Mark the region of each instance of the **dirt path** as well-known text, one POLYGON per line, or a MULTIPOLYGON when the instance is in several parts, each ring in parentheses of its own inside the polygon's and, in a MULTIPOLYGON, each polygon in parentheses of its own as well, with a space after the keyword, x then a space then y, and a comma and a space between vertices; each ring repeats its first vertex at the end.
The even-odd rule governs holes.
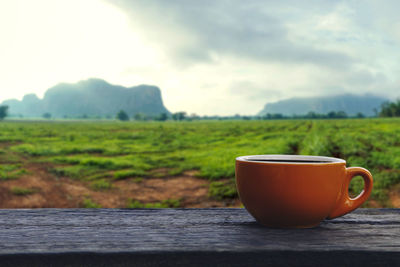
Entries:
POLYGON ((29 173, 15 180, 0 181, 0 208, 73 208, 84 207, 84 201, 89 199, 93 202, 105 208, 126 208, 128 204, 129 200, 137 200, 143 203, 153 203, 160 202, 167 199, 176 199, 180 201, 180 206, 188 208, 201 207, 235 207, 240 206, 239 200, 218 201, 214 200, 208 196, 209 181, 195 177, 196 172, 186 172, 181 176, 161 178, 147 178, 140 181, 129 179, 112 182, 112 189, 99 191, 93 190, 88 182, 76 181, 66 177, 62 178, 57 177, 47 171, 51 167, 47 164, 29 163, 24 166, 29 173), (15 188, 31 189, 32 193, 25 195, 19 195, 15 193, 15 188))
POLYGON ((391 203, 394 208, 400 208, 400 184, 395 185, 390 191, 389 196, 391 203))
MULTIPOLYGON (((239 207, 241 203, 237 200, 218 201, 214 200, 208 196, 209 181, 195 177, 197 173, 196 171, 188 171, 179 176, 156 178, 168 174, 168 169, 162 169, 154 170, 150 173, 155 178, 147 178, 140 181, 133 179, 128 179, 112 182, 112 186, 110 189, 98 191, 93 189, 88 182, 74 180, 67 177, 57 177, 48 171, 52 168, 51 164, 37 163, 32 162, 28 159, 11 151, 7 151, 7 157, 0 157, 0 164, 11 163, 16 159, 28 172, 17 179, 7 180, 0 180, 0 208, 80 208, 85 206, 84 201, 88 200, 105 208, 126 208, 130 200, 136 200, 142 203, 155 203, 170 199, 179 200, 181 207, 191 208, 198 207, 239 207), (32 191, 28 193, 20 193, 21 189, 32 191), (10 162, 11 157, 16 157, 10 162)), ((2 142, 0 146, 1 149, 8 149, 8 147, 15 144, 2 142)))

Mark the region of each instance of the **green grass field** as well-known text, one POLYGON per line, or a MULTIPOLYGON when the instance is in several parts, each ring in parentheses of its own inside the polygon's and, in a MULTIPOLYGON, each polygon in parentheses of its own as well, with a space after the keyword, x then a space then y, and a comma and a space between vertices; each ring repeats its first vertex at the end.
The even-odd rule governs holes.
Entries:
MULTIPOLYGON (((345 159, 348 165, 365 167, 372 172, 374 179, 374 187, 371 199, 386 207, 390 206, 388 192, 395 185, 400 183, 400 119, 347 119, 336 120, 231 121, 156 122, 129 123, 115 122, 0 122, 0 180, 16 179, 27 171, 21 161, 36 162, 48 164, 50 172, 58 176, 90 182, 99 190, 109 190, 113 181, 127 178, 144 179, 154 177, 154 169, 168 169, 166 173, 157 173, 158 177, 178 175, 188 170, 198 170, 198 176, 213 181, 210 185, 210 194, 217 199, 232 198, 236 197, 234 178, 234 165, 236 156, 256 154, 295 154, 333 156, 345 159)), ((356 179, 351 185, 351 191, 360 192, 363 185, 361 179, 356 179)))

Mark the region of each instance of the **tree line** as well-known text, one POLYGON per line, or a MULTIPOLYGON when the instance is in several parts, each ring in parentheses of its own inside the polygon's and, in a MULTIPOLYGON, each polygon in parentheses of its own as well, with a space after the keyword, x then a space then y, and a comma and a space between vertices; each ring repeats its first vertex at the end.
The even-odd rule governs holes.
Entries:
MULTIPOLYGON (((166 113, 162 113, 158 115, 149 115, 142 113, 137 113, 130 117, 123 109, 116 114, 115 118, 121 121, 127 121, 131 120, 140 121, 165 121, 169 120, 180 121, 207 120, 259 120, 304 119, 333 119, 356 118, 363 118, 367 117, 363 113, 358 113, 354 116, 349 116, 345 111, 332 111, 324 114, 311 111, 304 115, 295 115, 289 116, 278 113, 273 113, 275 114, 268 113, 262 116, 245 116, 237 114, 232 116, 200 116, 196 114, 192 114, 188 115, 185 111, 181 111, 170 114, 166 113)), ((382 103, 379 111, 376 110, 376 117, 400 117, 400 98, 396 102, 389 102, 389 101, 382 103)), ((8 114, 8 106, 2 105, 4 106, 0 106, 0 120, 3 120, 8 114)), ((42 117, 45 119, 51 119, 52 117, 51 113, 45 112, 42 117)), ((93 119, 84 114, 83 115, 75 118, 76 119, 93 119)), ((105 119, 112 119, 113 117, 109 115, 105 119)), ((99 116, 93 118, 96 119, 103 119, 99 116)), ((67 119, 68 115, 63 117, 67 119)))
POLYGON ((175 120, 173 121, 193 120, 194 118, 198 118, 200 117, 194 114, 190 116, 188 116, 186 112, 180 111, 182 112, 171 113, 173 114, 162 113, 158 115, 147 115, 143 113, 135 113, 131 119, 128 114, 123 110, 122 110, 117 113, 116 119, 123 121, 128 121, 132 119, 138 121, 146 121, 151 120, 158 121, 175 120))
POLYGON ((388 102, 390 101, 385 102, 381 105, 381 109, 379 113, 379 117, 400 117, 400 99, 396 100, 398 101, 392 102, 388 102))
MULTIPOLYGON (((125 111, 121 110, 117 115, 116 119, 123 121, 135 120, 136 121, 149 121, 147 120, 162 121, 170 120, 177 121, 183 121, 206 120, 262 120, 303 119, 325 119, 346 118, 350 117, 343 111, 337 111, 339 112, 332 111, 326 114, 321 114, 313 112, 310 112, 304 115, 300 115, 286 116, 280 113, 272 114, 269 113, 262 116, 245 116, 237 114, 232 116, 217 116, 219 115, 211 116, 201 116, 194 114, 189 115, 185 112, 178 112, 170 114, 163 113, 158 116, 147 116, 143 114, 135 114, 131 119, 125 111)), ((362 113, 358 113, 354 118, 363 118, 365 117, 362 113)))
POLYGON ((8 114, 8 109, 9 107, 4 105, 2 106, 0 106, 0 120, 3 120, 8 114))
MULTIPOLYGON (((311 111, 306 114, 302 115, 295 115, 289 116, 279 113, 273 113, 275 114, 268 113, 262 116, 245 116, 237 114, 232 116, 201 116, 194 114, 189 115, 185 112, 179 112, 173 113, 170 115, 164 113, 157 116, 147 116, 143 114, 135 114, 133 118, 135 120, 143 121, 148 120, 164 121, 169 120, 179 121, 208 120, 260 120, 305 119, 334 119, 357 118, 365 118, 366 116, 360 112, 353 116, 349 116, 346 112, 342 111, 331 111, 325 114, 323 113, 318 113, 311 111)), ((381 104, 380 112, 376 111, 376 117, 400 117, 400 99, 395 102, 385 102, 381 104)), ((122 120, 129 120, 129 116, 122 110, 117 114, 117 119, 122 120)))

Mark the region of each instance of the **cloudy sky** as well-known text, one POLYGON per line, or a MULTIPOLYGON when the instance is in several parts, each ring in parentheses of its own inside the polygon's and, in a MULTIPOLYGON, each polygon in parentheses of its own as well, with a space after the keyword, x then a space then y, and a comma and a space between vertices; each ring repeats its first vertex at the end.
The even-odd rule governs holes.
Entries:
POLYGON ((296 96, 333 95, 345 93, 364 94, 369 93, 394 98, 400 97, 400 5, 398 1, 299 1, 291 0, 275 1, 255 0, 249 1, 233 0, 229 1, 189 0, 84 0, 24 0, 0 0, 0 101, 10 98, 19 98, 28 93, 36 93, 40 98, 49 87, 61 82, 74 82, 92 77, 102 78, 111 83, 132 86, 140 84, 152 84, 160 87, 166 107, 173 112, 182 110, 203 115, 254 114, 261 110, 265 103, 296 96))

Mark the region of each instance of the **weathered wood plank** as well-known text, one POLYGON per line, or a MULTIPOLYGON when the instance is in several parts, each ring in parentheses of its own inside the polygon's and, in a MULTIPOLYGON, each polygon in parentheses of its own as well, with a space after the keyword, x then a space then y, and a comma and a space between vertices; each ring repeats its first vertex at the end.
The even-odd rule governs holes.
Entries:
POLYGON ((400 264, 400 209, 360 209, 343 217, 322 222, 319 227, 311 229, 271 229, 261 226, 243 209, 163 209, 151 210, 101 209, 40 209, 36 210, 0 210, 0 266, 30 265, 34 263, 41 265, 81 265, 88 266, 111 265, 129 266, 133 262, 139 265, 153 266, 158 265, 195 264, 202 265, 211 263, 217 265, 291 265, 313 264, 334 265, 342 264, 365 265, 400 264))

